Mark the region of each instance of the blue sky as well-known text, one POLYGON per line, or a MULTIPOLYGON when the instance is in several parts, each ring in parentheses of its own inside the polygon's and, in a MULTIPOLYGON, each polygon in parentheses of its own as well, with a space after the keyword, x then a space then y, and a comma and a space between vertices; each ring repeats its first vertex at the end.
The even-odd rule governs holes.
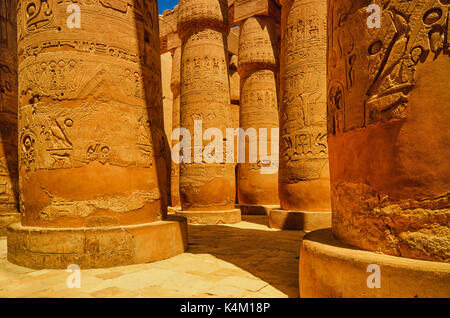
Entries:
POLYGON ((159 5, 159 14, 162 14, 164 10, 169 9, 173 9, 173 8, 177 3, 178 5, 178 0, 160 0, 158 1, 159 5))

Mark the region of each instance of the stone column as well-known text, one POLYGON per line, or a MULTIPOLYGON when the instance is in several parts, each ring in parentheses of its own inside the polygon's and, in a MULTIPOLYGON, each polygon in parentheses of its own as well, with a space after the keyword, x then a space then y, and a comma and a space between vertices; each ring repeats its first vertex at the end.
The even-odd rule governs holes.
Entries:
MULTIPOLYGON (((159 16, 160 40, 161 53, 167 54, 171 54, 171 68, 169 72, 170 75, 167 83, 170 88, 169 88, 172 98, 170 102, 170 131, 166 130, 168 138, 171 139, 173 131, 180 127, 180 82, 181 46, 181 41, 178 35, 177 28, 178 4, 171 10, 165 10, 162 15, 159 16)), ((175 211, 180 209, 179 180, 179 165, 172 160, 171 163, 171 190, 171 204, 168 208, 169 213, 174 213, 175 211)), ((178 140, 171 140, 171 146, 174 147, 178 142, 178 140)), ((163 81, 163 88, 166 83, 163 81)))
MULTIPOLYGON (((276 142, 277 154, 276 163, 266 161, 261 156, 261 148, 257 154, 257 162, 251 163, 247 157, 245 163, 238 163, 238 198, 241 209, 247 213, 260 213, 265 214, 268 208, 279 207, 278 188, 278 172, 276 168, 269 172, 265 172, 261 168, 268 168, 272 165, 278 165, 278 135, 276 136, 277 140, 272 141, 272 130, 279 130, 277 91, 277 75, 279 68, 279 56, 277 30, 275 19, 269 16, 260 16, 256 15, 246 19, 240 23, 240 37, 238 70, 240 75, 241 81, 240 127, 248 132, 254 128, 257 138, 257 146, 253 151, 257 152, 262 138, 261 129, 265 129, 267 138, 266 144, 267 154, 271 154, 272 142, 276 142)), ((247 139, 245 147, 247 156, 249 156, 251 138, 247 139)))
MULTIPOLYGON (((234 49, 236 50, 236 54, 229 53, 230 60, 229 67, 230 94, 231 98, 231 105, 232 127, 235 129, 239 129, 240 125, 239 115, 240 109, 240 77, 237 69, 238 63, 238 58, 237 53, 238 49, 234 49)), ((234 164, 235 174, 236 194, 235 199, 236 207, 238 207, 238 184, 237 180, 238 176, 237 165, 238 153, 237 149, 238 149, 239 142, 238 138, 234 138, 234 164)), ((232 28, 228 40, 229 41, 232 34, 238 42, 239 37, 239 33, 234 33, 232 28)), ((228 43, 228 47, 230 50, 230 41, 228 43)), ((245 212, 241 208, 241 213, 245 212)), ((238 47, 238 44, 235 46, 238 47)))
POLYGON ((170 168, 164 159, 170 152, 163 132, 162 113, 161 66, 157 20, 158 6, 156 1, 127 3, 111 2, 80 3, 71 8, 80 14, 81 24, 77 25, 76 14, 70 20, 66 2, 46 1, 19 1, 18 9, 19 81, 19 162, 22 222, 12 225, 8 230, 8 260, 13 263, 34 268, 65 268, 70 264, 76 264, 84 268, 108 267, 161 260, 181 253, 187 248, 186 221, 179 218, 167 220, 167 172, 170 168))
POLYGON ((326 122, 326 0, 284 0, 282 4, 282 15, 281 66, 280 75, 281 79, 280 114, 280 149, 279 194, 282 210, 272 210, 269 216, 270 226, 275 228, 307 230, 307 231, 330 226, 331 219, 329 172, 326 122))
POLYGON ((231 105, 237 106, 235 107, 234 108, 234 112, 232 109, 232 113, 235 112, 239 113, 240 97, 240 76, 237 69, 238 65, 238 56, 233 54, 230 54, 229 76, 230 82, 230 87, 231 105))
MULTIPOLYGON (((173 95, 172 122, 172 131, 180 127, 180 95, 181 89, 180 85, 181 69, 181 47, 177 47, 174 51, 173 55, 172 64, 171 88, 173 95)), ((179 181, 179 165, 172 160, 172 165, 171 169, 172 173, 171 184, 171 196, 172 208, 176 209, 181 206, 180 196, 179 181)), ((177 141, 172 141, 172 146, 179 142, 177 141)))
POLYGON ((0 3, 0 235, 5 235, 7 226, 15 222, 19 221, 20 217, 18 213, 18 181, 17 158, 17 53, 17 43, 16 10, 17 2, 14 0, 5 0, 0 3))
POLYGON ((228 19, 228 6, 226 0, 183 0, 179 2, 178 15, 178 31, 183 44, 181 68, 181 104, 180 108, 181 118, 181 127, 189 130, 192 142, 190 158, 185 158, 180 167, 180 190, 182 210, 179 214, 187 217, 189 222, 206 224, 229 223, 235 223, 240 221, 240 210, 234 209, 235 203, 235 181, 234 164, 224 162, 227 155, 223 149, 223 160, 214 161, 214 155, 219 154, 221 149, 225 148, 224 142, 226 135, 225 128, 232 128, 232 120, 230 108, 230 98, 227 51, 226 53, 227 34, 229 30, 228 19), (202 141, 203 133, 211 132, 210 128, 216 128, 222 132, 222 136, 215 134, 211 139, 215 139, 215 150, 208 150, 207 146, 211 141, 202 141), (207 154, 213 154, 212 158, 207 154))
POLYGON ((450 95, 448 84, 450 66, 448 34, 449 2, 428 0, 418 2, 391 1, 383 7, 381 1, 374 1, 380 7, 380 27, 369 28, 377 14, 367 14, 367 1, 329 1, 328 34, 328 133, 329 139, 333 217, 332 231, 316 231, 303 242, 300 271, 302 297, 321 297, 332 294, 344 297, 450 297, 450 211, 449 194, 450 148, 448 144, 450 137, 449 123, 450 95), (369 264, 377 264, 381 273, 381 288, 368 288, 365 283, 370 273, 366 273, 369 264), (327 274, 326 268, 333 268, 334 278, 327 274))

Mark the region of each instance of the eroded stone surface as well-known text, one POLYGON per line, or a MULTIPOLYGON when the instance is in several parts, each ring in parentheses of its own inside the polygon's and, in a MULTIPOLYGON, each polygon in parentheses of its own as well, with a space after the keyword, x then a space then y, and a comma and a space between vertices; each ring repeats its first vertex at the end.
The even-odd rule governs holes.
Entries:
POLYGON ((157 261, 169 258, 182 253, 187 249, 187 232, 186 219, 170 216, 168 220, 136 225, 110 227, 72 228, 57 228, 25 227, 18 223, 11 225, 8 229, 8 261, 23 266, 36 269, 66 269, 70 264, 75 264, 84 269, 95 268, 104 268, 157 261))
POLYGON ((382 10, 382 26, 378 29, 367 29, 366 1, 329 1, 328 107, 330 160, 333 209, 333 233, 342 241, 364 249, 399 256, 444 262, 450 262, 450 229, 449 180, 448 176, 450 151, 448 146, 449 92, 447 85, 450 66, 448 35, 448 1, 423 1, 414 2, 390 1, 382 10))

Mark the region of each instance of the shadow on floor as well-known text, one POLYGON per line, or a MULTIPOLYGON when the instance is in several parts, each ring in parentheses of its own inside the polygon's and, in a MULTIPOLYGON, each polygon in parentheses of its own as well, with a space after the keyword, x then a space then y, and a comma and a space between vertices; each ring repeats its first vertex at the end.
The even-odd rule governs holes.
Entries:
MULTIPOLYGON (((305 233, 297 231, 268 231, 217 225, 211 226, 189 226, 189 248, 188 253, 197 254, 210 254, 222 260, 230 263, 246 271, 268 283, 272 286, 290 297, 299 297, 298 284, 299 255, 300 243, 305 233)), ((260 224, 262 217, 245 217, 244 219, 248 222, 260 224)), ((262 224, 267 225, 267 220, 262 224)))
POLYGON ((268 226, 268 217, 265 215, 242 215, 242 221, 253 223, 261 225, 268 226))

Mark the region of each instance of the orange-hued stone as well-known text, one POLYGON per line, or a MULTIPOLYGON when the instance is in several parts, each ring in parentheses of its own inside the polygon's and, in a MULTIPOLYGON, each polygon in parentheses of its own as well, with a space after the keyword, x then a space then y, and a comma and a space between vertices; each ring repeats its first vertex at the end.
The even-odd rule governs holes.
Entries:
MULTIPOLYGON (((67 21, 67 3, 52 1, 19 1, 17 9, 19 66, 19 182, 21 190, 22 225, 8 232, 8 240, 19 243, 32 234, 41 233, 47 237, 63 237, 64 229, 71 229, 83 237, 85 228, 96 228, 89 233, 90 239, 78 241, 77 251, 82 267, 108 266, 97 260, 92 244, 111 253, 131 248, 138 253, 144 253, 139 246, 122 244, 124 240, 108 232, 131 230, 130 226, 141 226, 143 232, 149 223, 164 224, 167 214, 170 151, 163 128, 160 49, 158 26, 152 22, 158 19, 158 5, 156 1, 84 2, 76 4, 81 8, 81 25, 71 28, 67 21), (114 238, 103 241, 102 236, 105 231, 114 238)), ((27 249, 17 246, 8 249, 10 260, 22 263, 16 253, 38 252, 41 247, 34 245, 27 249)), ((36 266, 46 267, 46 254, 35 255, 36 266)), ((48 263, 49 267, 64 266, 69 259, 55 255, 58 265, 48 263)), ((125 257, 113 264, 127 264, 131 261, 125 257)), ((165 238, 159 231, 154 243, 165 238)), ((43 239, 37 241, 47 245, 49 240, 43 239)), ((28 261, 24 265, 34 267, 28 261)), ((63 249, 54 253, 64 253, 63 249)))
POLYGON ((449 2, 432 0, 408 2, 397 0, 388 2, 382 11, 381 28, 368 29, 367 24, 366 1, 329 1, 328 118, 333 215, 333 233, 339 240, 366 250, 411 258, 443 262, 450 262, 450 206, 449 202, 450 138, 449 122, 450 92, 447 85, 450 72, 448 21, 449 2))
MULTIPOLYGON (((172 62, 171 88, 173 95, 172 122, 172 129, 174 130, 180 127, 180 82, 181 72, 180 68, 181 60, 181 47, 179 47, 174 50, 172 62)), ((171 171, 171 207, 179 207, 181 204, 180 198, 179 181, 179 165, 172 160, 171 171)), ((172 143, 172 147, 179 141, 173 140, 172 143)))
POLYGON ((321 229, 308 234, 303 238, 300 250, 300 264, 299 268, 300 278, 299 290, 301 298, 450 298, 450 264, 446 263, 420 260, 382 254, 359 249, 337 240, 330 229, 321 229), (374 277, 375 272, 374 267, 379 268, 379 288, 374 288, 368 284, 376 281, 374 277))
MULTIPOLYGON (((327 136, 326 101, 326 0, 284 0, 282 4, 280 75, 281 88, 280 107, 280 158, 279 181, 279 195, 282 210, 297 212, 324 212, 331 216, 330 189, 327 136)), ((279 218, 275 218, 271 220, 274 225, 279 218)), ((299 213, 294 213, 289 217, 294 218, 299 213)), ((292 223, 300 224, 301 220, 292 223)), ((311 214, 304 217, 311 218, 311 214)), ((322 220, 316 224, 323 224, 322 220)), ((282 223, 276 227, 283 227, 282 223)))
MULTIPOLYGON (((238 57, 237 55, 229 54, 231 55, 230 60, 229 71, 230 85, 230 89, 231 103, 237 105, 239 105, 240 101, 240 76, 237 70, 238 64, 238 57)), ((235 126, 236 128, 239 126, 235 126)))
POLYGON ((171 89, 171 85, 172 61, 172 52, 167 52, 161 55, 161 69, 162 91, 163 105, 164 127, 164 131, 166 136, 169 141, 171 136, 172 130, 172 121, 173 99, 173 95, 171 89))
MULTIPOLYGON (((240 126, 243 130, 255 129, 258 137, 257 143, 259 148, 261 136, 260 129, 266 129, 267 133, 266 147, 269 156, 272 148, 271 131, 279 127, 277 92, 277 74, 279 66, 278 41, 275 21, 269 17, 257 17, 249 17, 242 23, 240 36, 238 69, 241 79, 240 126)), ((256 163, 250 163, 247 157, 245 163, 238 163, 238 198, 239 204, 248 205, 279 205, 278 190, 278 173, 263 174, 260 167, 264 165, 269 166, 274 163, 265 163, 258 152, 256 163)), ((248 156, 250 149, 248 140, 246 140, 245 151, 248 156)))
POLYGON ((5 0, 0 3, 0 235, 5 234, 8 225, 19 220, 18 207, 19 200, 18 195, 17 143, 17 45, 16 10, 17 2, 14 0, 5 0))
MULTIPOLYGON (((225 128, 232 128, 228 66, 228 55, 226 51, 226 40, 229 29, 228 22, 228 6, 226 0, 183 0, 179 2, 178 13, 178 31, 182 42, 181 79, 180 122, 182 127, 190 131, 192 145, 191 149, 203 152, 207 142, 203 142, 203 147, 194 144, 194 121, 202 121, 202 127, 201 136, 206 129, 213 128, 219 129, 226 138, 225 128)), ((204 157, 196 161, 193 154, 190 163, 183 162, 180 167, 180 185, 181 205, 183 211, 225 211, 234 209, 235 199, 235 178, 234 165, 230 163, 206 163, 204 157)))
MULTIPOLYGON (((47 22, 35 23, 29 15, 27 1, 19 1, 18 13, 19 43, 19 163, 22 198, 22 224, 26 226, 61 227, 81 227, 95 225, 122 225, 163 220, 167 203, 167 196, 158 183, 158 159, 166 149, 159 136, 163 136, 162 124, 159 36, 156 27, 152 28, 147 16, 157 16, 157 6, 154 2, 143 7, 118 4, 106 6, 101 3, 80 5, 83 16, 81 28, 69 29, 66 23, 66 3, 40 2, 39 19, 47 22), (105 27, 115 31, 105 32, 105 27), (78 41, 85 36, 86 42, 78 41), (132 16, 133 11, 137 16, 136 20, 132 16), (124 52, 119 47, 128 48, 124 52)), ((160 182, 167 182, 161 174, 160 182)))
POLYGON ((256 16, 270 16, 276 19, 277 22, 279 22, 280 15, 279 0, 231 0, 229 2, 233 2, 233 17, 234 23, 238 23, 243 21, 248 18, 256 16))
POLYGON ((168 216, 167 220, 126 226, 79 228, 57 228, 25 227, 19 223, 12 224, 8 229, 8 261, 23 266, 36 269, 65 269, 72 264, 79 265, 82 269, 115 267, 136 264, 143 264, 163 260, 184 253, 188 247, 187 236, 187 224, 185 218, 173 216, 168 216))
MULTIPOLYGON (((240 126, 240 77, 239 73, 237 69, 238 65, 238 56, 230 53, 229 73, 230 87, 231 105, 232 127, 237 130, 240 126)), ((234 150, 235 148, 234 156, 234 160, 236 184, 236 202, 238 197, 237 190, 238 192, 238 184, 237 180, 238 176, 237 169, 238 151, 237 151, 239 144, 239 138, 234 138, 234 150)), ((230 34, 235 33, 234 31, 240 28, 236 28, 231 30, 230 34)), ((239 37, 239 32, 236 36, 238 42, 239 37)), ((227 45, 230 45, 229 41, 227 45)), ((238 47, 238 43, 236 45, 238 47)), ((238 49, 235 50, 238 51, 238 49)))

